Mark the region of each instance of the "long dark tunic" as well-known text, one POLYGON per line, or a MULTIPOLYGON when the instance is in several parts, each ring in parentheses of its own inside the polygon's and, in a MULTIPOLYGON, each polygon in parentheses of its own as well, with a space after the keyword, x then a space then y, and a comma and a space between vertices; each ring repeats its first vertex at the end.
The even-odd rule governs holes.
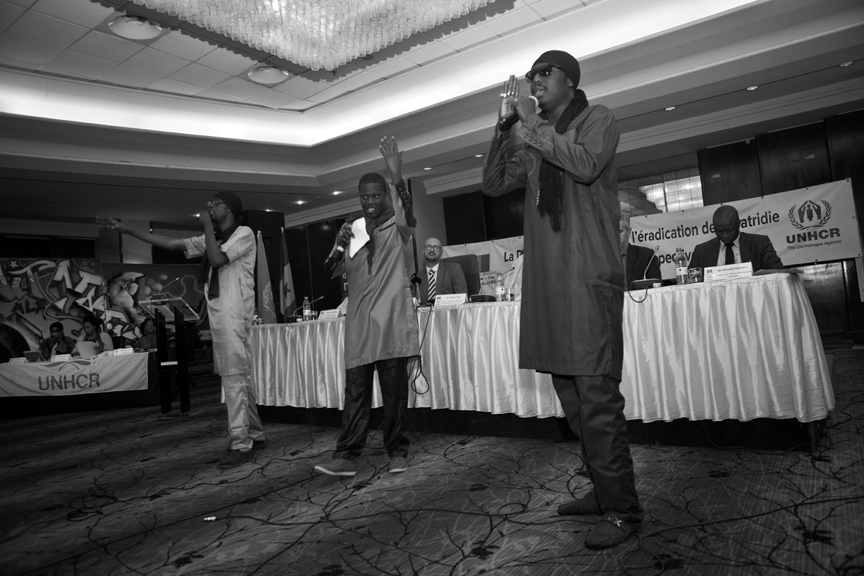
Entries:
POLYGON ((614 158, 619 138, 617 124, 611 112, 603 106, 589 106, 570 125, 563 135, 556 134, 554 125, 534 115, 528 118, 517 133, 526 142, 509 161, 506 157, 509 133, 496 133, 484 169, 483 192, 491 197, 526 187, 524 218, 525 255, 521 314, 520 367, 563 375, 605 375, 620 380, 623 360, 622 316, 625 277, 619 250, 619 226, 620 214, 614 158), (547 215, 541 216, 536 207, 541 159, 546 159, 565 171, 562 223, 560 232, 553 232, 547 215))

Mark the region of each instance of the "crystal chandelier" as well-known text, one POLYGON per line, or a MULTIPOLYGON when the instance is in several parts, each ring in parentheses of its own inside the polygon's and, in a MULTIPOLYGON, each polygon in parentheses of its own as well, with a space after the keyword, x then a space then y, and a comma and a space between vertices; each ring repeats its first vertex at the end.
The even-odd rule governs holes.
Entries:
POLYGON ((344 63, 394 44, 416 33, 433 27, 487 5, 491 0, 132 0, 137 4, 175 16, 203 28, 314 70, 322 69, 333 70, 344 63))

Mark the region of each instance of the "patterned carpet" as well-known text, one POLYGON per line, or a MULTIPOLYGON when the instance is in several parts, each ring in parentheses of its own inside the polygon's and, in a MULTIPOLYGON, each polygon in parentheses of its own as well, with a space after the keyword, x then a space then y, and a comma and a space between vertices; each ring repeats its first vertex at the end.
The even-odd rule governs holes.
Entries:
POLYGON ((631 574, 635 575, 864 574, 864 352, 841 340, 825 347, 835 357, 837 405, 816 452, 632 445, 638 487, 646 513, 639 535, 616 549, 598 552, 585 549, 582 542, 597 518, 558 517, 556 505, 582 493, 588 484, 575 443, 434 434, 412 435, 412 454, 406 474, 389 475, 379 432, 374 433, 356 478, 340 479, 313 474, 313 465, 329 458, 337 429, 283 424, 267 425, 268 442, 251 464, 221 472, 216 465, 225 448, 225 419, 215 382, 194 387, 192 416, 161 421, 152 407, 0 421, 3 489, 0 498, 0 574, 107 575, 111 574, 410 575, 510 575, 631 574))

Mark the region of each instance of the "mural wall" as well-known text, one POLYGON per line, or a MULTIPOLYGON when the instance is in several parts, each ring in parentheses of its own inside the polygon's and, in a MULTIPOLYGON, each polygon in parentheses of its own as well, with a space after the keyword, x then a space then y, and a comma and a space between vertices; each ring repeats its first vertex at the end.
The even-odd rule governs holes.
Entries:
POLYGON ((6 362, 11 357, 21 357, 26 350, 38 350, 40 341, 49 336, 49 324, 59 321, 64 325, 66 335, 76 339, 81 333, 81 319, 91 313, 103 320, 103 326, 111 335, 133 340, 140 335, 139 325, 148 317, 152 317, 154 310, 160 310, 170 320, 175 306, 182 310, 187 320, 200 321, 203 292, 194 284, 199 268, 195 265, 152 265, 102 264, 92 259, 0 259, 0 362, 6 362))

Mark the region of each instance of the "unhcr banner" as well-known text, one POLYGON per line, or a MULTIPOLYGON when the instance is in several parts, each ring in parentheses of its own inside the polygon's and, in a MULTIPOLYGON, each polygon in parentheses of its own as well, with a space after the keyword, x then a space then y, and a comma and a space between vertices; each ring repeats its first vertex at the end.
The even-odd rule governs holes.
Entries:
POLYGON ((147 378, 148 370, 147 363, 148 353, 139 353, 88 359, 74 359, 70 361, 27 363, 23 364, 0 364, 0 397, 23 396, 64 396, 123 391, 146 390, 148 386, 147 378))
MULTIPOLYGON (((741 222, 741 231, 768 236, 784 265, 789 266, 861 257, 861 244, 850 179, 849 179, 767 196, 727 203, 738 210, 741 222)), ((675 278, 674 265, 671 259, 677 247, 682 247, 690 259, 695 245, 716 238, 713 229, 712 218, 718 204, 678 212, 657 214, 632 218, 630 242, 657 250, 663 278, 675 278)))

